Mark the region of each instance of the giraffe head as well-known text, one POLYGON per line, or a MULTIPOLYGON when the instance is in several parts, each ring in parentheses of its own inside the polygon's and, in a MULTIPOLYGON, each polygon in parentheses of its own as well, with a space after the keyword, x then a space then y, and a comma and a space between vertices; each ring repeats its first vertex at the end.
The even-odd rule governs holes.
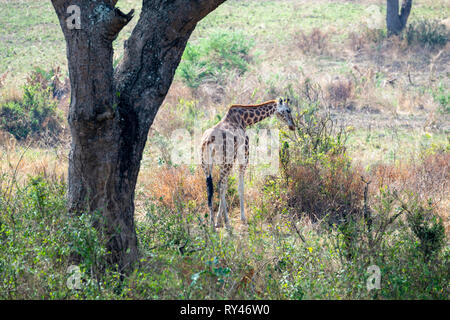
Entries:
POLYGON ((287 124, 290 130, 295 130, 295 127, 291 112, 291 109, 289 105, 290 99, 286 99, 280 98, 277 103, 276 112, 275 112, 278 118, 287 124))

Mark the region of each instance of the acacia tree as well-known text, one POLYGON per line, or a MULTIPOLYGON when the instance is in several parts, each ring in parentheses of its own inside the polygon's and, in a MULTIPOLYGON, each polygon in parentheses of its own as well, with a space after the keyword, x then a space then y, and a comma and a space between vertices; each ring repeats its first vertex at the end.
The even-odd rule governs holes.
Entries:
POLYGON ((72 138, 69 160, 68 195, 70 213, 99 212, 102 218, 95 225, 108 236, 108 263, 118 266, 119 270, 128 270, 138 257, 137 239, 134 222, 134 204, 135 188, 143 152, 149 130, 159 108, 167 93, 187 42, 198 22, 226 0, 143 0, 140 17, 130 37, 125 41, 123 58, 117 68, 113 68, 113 41, 133 17, 134 10, 127 14, 116 8, 117 0, 51 0, 59 20, 66 42, 71 88, 71 99, 68 119, 72 138))
POLYGON ((398 35, 405 27, 409 16, 411 11, 412 4, 412 0, 403 0, 400 12, 399 14, 399 0, 387 0, 387 12, 386 19, 388 34, 391 35, 398 35))

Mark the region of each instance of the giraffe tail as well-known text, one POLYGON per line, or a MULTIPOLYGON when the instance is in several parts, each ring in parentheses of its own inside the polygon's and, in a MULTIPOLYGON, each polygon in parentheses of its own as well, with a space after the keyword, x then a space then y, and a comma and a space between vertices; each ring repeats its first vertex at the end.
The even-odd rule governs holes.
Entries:
POLYGON ((208 205, 211 209, 212 207, 213 189, 213 182, 211 174, 206 178, 207 191, 208 197, 208 205))

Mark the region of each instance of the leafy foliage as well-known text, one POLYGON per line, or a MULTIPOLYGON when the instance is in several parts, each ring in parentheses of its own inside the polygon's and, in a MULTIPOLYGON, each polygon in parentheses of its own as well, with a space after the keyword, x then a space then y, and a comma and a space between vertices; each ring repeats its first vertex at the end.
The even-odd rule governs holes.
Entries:
POLYGON ((439 111, 444 114, 449 114, 450 112, 450 93, 444 89, 444 87, 441 82, 438 87, 436 91, 437 92, 433 92, 433 96, 435 101, 439 102, 439 111))
POLYGON ((62 132, 62 116, 57 107, 57 102, 53 97, 55 89, 51 83, 53 72, 48 73, 38 68, 31 74, 23 88, 23 96, 21 100, 16 100, 6 101, 0 104, 0 129, 8 132, 15 136, 16 139, 21 140, 25 139, 30 136, 41 138, 43 134, 50 133, 56 137, 62 132))
POLYGON ((432 208, 425 208, 416 202, 411 202, 411 209, 404 208, 408 211, 408 222, 411 229, 420 242, 418 247, 423 256, 426 261, 430 261, 433 256, 439 253, 445 244, 445 229, 441 218, 433 214, 432 208))
POLYGON ((186 84, 191 88, 196 88, 202 83, 207 81, 222 82, 226 77, 232 73, 242 74, 247 71, 249 64, 249 50, 253 47, 254 43, 251 39, 247 38, 243 33, 239 32, 230 33, 226 32, 215 32, 209 38, 200 40, 197 44, 188 43, 177 72, 186 84))
POLYGON ((424 20, 415 21, 409 24, 405 31, 405 37, 409 45, 410 44, 417 44, 424 45, 428 46, 432 48, 445 46, 449 39, 449 33, 444 25, 443 25, 437 20, 424 20))

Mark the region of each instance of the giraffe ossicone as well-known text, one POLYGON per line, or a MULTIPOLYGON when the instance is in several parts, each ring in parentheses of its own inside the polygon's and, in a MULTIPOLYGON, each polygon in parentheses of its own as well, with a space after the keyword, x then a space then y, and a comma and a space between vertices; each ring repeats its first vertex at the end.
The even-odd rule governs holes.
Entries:
POLYGON ((290 130, 295 130, 295 126, 291 113, 291 109, 289 105, 290 99, 281 99, 267 101, 261 104, 251 105, 234 105, 230 106, 226 115, 218 124, 204 132, 201 144, 201 155, 202 167, 206 176, 206 181, 208 197, 208 204, 210 212, 210 221, 213 228, 221 226, 221 219, 223 215, 226 227, 230 228, 227 205, 225 197, 228 183, 228 178, 234 163, 237 159, 239 166, 239 188, 241 221, 245 223, 247 222, 245 214, 244 203, 244 176, 249 160, 249 138, 246 132, 246 128, 258 122, 275 114, 281 120, 286 123, 290 130), (220 166, 220 174, 218 183, 219 189, 219 208, 217 216, 217 225, 215 225, 215 217, 212 204, 213 194, 213 187, 212 172, 214 164, 220 166))

